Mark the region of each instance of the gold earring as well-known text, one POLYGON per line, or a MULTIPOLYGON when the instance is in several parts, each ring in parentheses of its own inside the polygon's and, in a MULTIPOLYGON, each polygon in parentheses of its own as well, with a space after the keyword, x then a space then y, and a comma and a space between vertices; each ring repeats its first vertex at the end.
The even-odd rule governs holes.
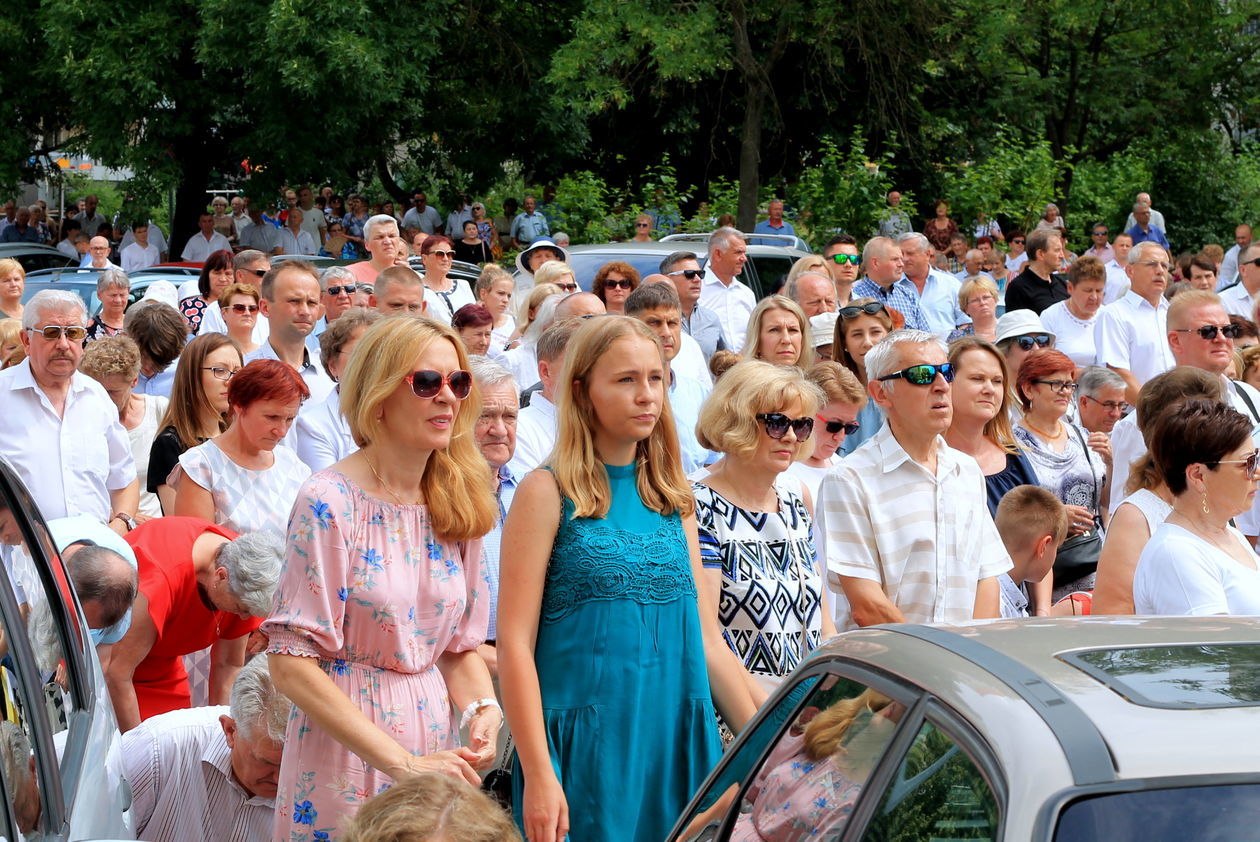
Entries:
POLYGON ((1206 492, 1204 492, 1202 498, 1202 511, 1204 515, 1210 515, 1210 511, 1208 505, 1206 492))

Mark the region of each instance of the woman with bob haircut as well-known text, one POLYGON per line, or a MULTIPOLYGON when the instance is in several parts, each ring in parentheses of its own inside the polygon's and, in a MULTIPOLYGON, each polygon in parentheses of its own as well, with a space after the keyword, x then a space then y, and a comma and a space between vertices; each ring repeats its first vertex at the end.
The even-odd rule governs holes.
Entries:
POLYGON ((294 704, 279 775, 274 840, 336 838, 343 821, 380 790, 424 772, 439 772, 478 785, 477 769, 492 765, 502 716, 485 663, 475 650, 486 639, 490 600, 481 566, 482 538, 492 527, 498 510, 472 430, 479 416, 480 397, 460 341, 450 328, 427 318, 395 317, 378 320, 361 337, 340 384, 341 406, 358 450, 304 482, 289 520, 286 558, 271 614, 263 626, 273 682, 294 704), (459 728, 469 728, 470 745, 459 747, 459 728))
POLYGON ((592 281, 592 291, 605 305, 607 313, 624 314, 625 301, 633 291, 640 286, 640 274, 634 267, 623 261, 612 261, 600 267, 592 281))
POLYGON ((303 481, 311 472, 290 447, 278 447, 310 392, 295 368, 275 360, 259 359, 240 369, 228 381, 227 397, 231 421, 224 433, 184 452, 168 481, 176 491, 174 513, 178 516, 199 517, 239 531, 267 531, 283 538, 289 511, 303 481))
POLYGON ((767 695, 824 639, 835 634, 834 623, 825 603, 824 577, 816 555, 812 533, 813 499, 801 482, 780 476, 797 461, 812 455, 815 416, 826 403, 826 395, 797 368, 747 360, 730 369, 718 382, 701 410, 696 431, 701 446, 725 455, 710 474, 693 484, 702 563, 711 588, 721 593, 720 605, 731 607, 720 620, 726 642, 767 695), (754 611, 751 596, 760 592, 772 605, 787 604, 794 607, 785 617, 754 611), (769 663, 766 653, 778 654, 777 662, 769 663))
POLYGON ((261 295, 258 287, 252 284, 232 283, 226 287, 217 300, 222 318, 227 328, 226 333, 241 349, 243 354, 248 354, 260 347, 260 343, 255 341, 254 334, 259 317, 261 295))
POLYGON ((799 305, 791 299, 781 295, 772 295, 761 300, 750 314, 745 343, 739 354, 746 360, 761 360, 778 365, 795 366, 805 370, 814 363, 814 350, 809 323, 799 305))
POLYGON ((1138 615, 1260 615, 1260 564, 1249 542, 1229 521, 1252 508, 1260 469, 1260 455, 1251 436, 1252 424, 1247 416, 1221 403, 1197 399, 1184 403, 1178 411, 1160 414, 1151 441, 1151 456, 1173 499, 1172 510, 1142 550, 1134 577, 1133 590, 1135 610, 1138 615))
POLYGON ((816 414, 811 453, 788 468, 788 473, 800 479, 814 498, 822 478, 838 461, 837 452, 851 431, 855 433, 860 429, 859 415, 868 402, 868 396, 862 385, 848 369, 833 361, 818 361, 806 373, 806 378, 823 392, 826 403, 816 414))
POLYGON ((757 704, 717 625, 715 595, 702 582, 692 494, 682 471, 680 450, 666 391, 668 372, 658 340, 644 323, 629 317, 609 316, 585 321, 570 340, 558 393, 558 443, 545 466, 528 474, 518 488, 504 528, 503 545, 520 548, 502 561, 497 643, 501 685, 517 747, 513 808, 527 838, 536 842, 623 840, 661 840, 721 753, 713 700, 734 729, 743 728, 757 704))
POLYGON ((199 331, 204 312, 211 303, 217 301, 224 290, 233 282, 235 275, 233 252, 226 250, 220 250, 210 254, 202 266, 198 281, 198 295, 185 298, 179 302, 179 310, 187 322, 190 332, 196 335, 199 331))

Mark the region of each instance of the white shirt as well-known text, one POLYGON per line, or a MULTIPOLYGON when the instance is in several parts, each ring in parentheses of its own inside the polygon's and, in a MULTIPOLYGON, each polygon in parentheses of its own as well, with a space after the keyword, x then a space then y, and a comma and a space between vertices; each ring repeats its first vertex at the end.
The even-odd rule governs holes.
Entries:
MULTIPOLYGON (((168 251, 168 244, 161 228, 150 219, 148 225, 149 231, 148 240, 149 244, 157 248, 160 254, 168 251)), ((124 234, 119 245, 120 250, 125 248, 135 242, 134 232, 129 228, 124 234)))
POLYGON ((1238 260, 1242 249, 1236 244, 1225 252, 1218 275, 1216 288, 1218 292, 1234 283, 1238 277, 1238 260))
MULTIPOLYGON (((1136 615, 1209 616, 1219 614, 1260 615, 1260 572, 1243 564, 1208 542, 1179 526, 1165 522, 1160 525, 1142 551, 1134 575, 1133 592, 1136 615)), ((1250 545, 1236 529, 1229 527, 1229 533, 1244 548, 1254 564, 1260 563, 1250 545)))
POLYGON ((287 227, 278 231, 277 241, 283 254, 297 254, 310 256, 316 254, 318 250, 315 241, 307 231, 299 229, 297 236, 287 227))
POLYGON ((1113 259, 1105 264, 1106 274, 1104 293, 1104 305, 1111 304, 1123 298, 1130 291, 1130 282, 1125 268, 1113 259))
POLYGON ((441 218, 438 211, 427 204, 423 212, 418 211, 414 206, 403 215, 403 228, 422 231, 427 234, 433 234, 441 223, 441 218))
POLYGON ((839 581, 840 575, 880 582, 888 599, 902 611, 908 622, 963 622, 973 618, 978 581, 1007 572, 1012 566, 987 507, 984 477, 974 459, 947 446, 938 436, 936 475, 911 459, 885 424, 875 435, 847 457, 823 479, 818 491, 815 531, 826 558, 830 587, 835 593, 836 624, 839 631, 857 627, 839 581))
POLYGON ((1097 357, 1094 335, 1098 314, 1087 320, 1083 320, 1072 313, 1068 307, 1068 300, 1055 303, 1042 312, 1040 318, 1045 329, 1055 334, 1055 349, 1067 354, 1077 366, 1083 367, 1093 365, 1097 357))
POLYGON ((73 374, 62 417, 58 417, 51 402, 35 381, 29 359, 0 373, 0 455, 8 460, 28 488, 45 520, 83 514, 107 522, 111 516, 110 492, 125 488, 137 477, 128 434, 119 421, 117 409, 100 383, 81 373, 73 374))
MULTIPOLYGON (((335 385, 329 376, 325 373, 317 354, 311 354, 309 348, 304 346, 304 363, 296 369, 310 391, 309 401, 322 401, 333 390, 335 385)), ((269 340, 261 344, 259 348, 245 356, 244 360, 246 364, 258 359, 270 359, 280 361, 272 345, 269 340)))
MULTIPOLYGON (((505 352, 503 364, 512 372, 519 393, 539 382, 540 378, 536 354, 536 346, 523 343, 505 352)), ((514 474, 520 479, 522 474, 514 474)))
MULTIPOLYGON (((219 302, 213 300, 203 312, 198 335, 205 335, 212 332, 217 333, 228 334, 228 329, 219 302)), ((269 335, 269 320, 260 311, 255 314, 255 324, 251 334, 251 340, 258 345, 265 343, 269 335)))
POLYGON ((320 402, 307 401, 296 419, 289 437, 298 456, 313 472, 323 470, 359 449, 353 440, 348 423, 340 410, 340 392, 335 388, 320 402))
POLYGON ((1161 295, 1157 308, 1131 290, 1120 300, 1113 304, 1104 306, 1095 319, 1095 341, 1098 366, 1108 365, 1131 372, 1140 386, 1155 376, 1171 369, 1175 364, 1167 339, 1167 313, 1169 302, 1161 295))
POLYGON ((1023 252, 1016 256, 1008 256, 1005 261, 1007 270, 1014 275, 1019 273, 1028 260, 1027 252, 1023 252))
POLYGON ((738 351, 743 348, 749 318, 757 302, 756 297, 752 290, 736 278, 728 286, 720 280, 711 267, 706 267, 699 301, 700 305, 714 312, 719 318, 727 348, 738 351))
MULTIPOLYGON (((427 304, 426 315, 445 324, 450 325, 454 314, 462 307, 476 302, 471 289, 467 283, 461 279, 455 278, 447 278, 453 283, 452 288, 444 292, 438 292, 425 285, 424 292, 424 298, 427 304)), ((531 385, 536 381, 532 381, 527 385, 531 385)))
POLYGON ((152 266, 160 262, 160 252, 156 246, 151 243, 147 246, 143 247, 136 242, 132 242, 121 250, 120 256, 121 266, 124 272, 129 273, 152 266))
POLYGON ((212 253, 221 250, 231 250, 230 244, 226 237, 215 231, 208 240, 200 230, 188 240, 181 254, 182 260, 188 262, 205 262, 212 253))
POLYGON ((182 842, 195 839, 247 842, 270 839, 276 809, 274 799, 251 795, 237 782, 231 768, 231 752, 218 717, 230 714, 227 705, 177 710, 151 717, 124 735, 111 752, 108 763, 112 772, 127 779, 133 794, 132 814, 138 839, 156 842, 182 842))
POLYGON ((678 353, 670 363, 671 369, 680 374, 710 387, 712 386, 712 377, 702 349, 696 340, 684 332, 681 336, 678 353))
POLYGON ((959 279, 945 272, 930 268, 923 289, 919 294, 919 305, 930 330, 944 340, 959 325, 972 321, 959 307, 958 297, 961 284, 959 279))
POLYGON ((317 246, 322 243, 323 239, 320 229, 327 227, 327 221, 322 211, 318 207, 312 206, 310 210, 302 209, 303 219, 300 229, 309 235, 313 243, 317 246))
POLYGON ((463 222, 468 221, 472 221, 472 215, 471 208, 466 207, 462 210, 452 210, 447 216, 445 224, 445 232, 447 236, 456 241, 463 237, 463 222))
POLYGON ((528 406, 522 408, 518 414, 516 448, 512 459, 507 465, 513 476, 523 479, 526 474, 541 465, 554 448, 557 437, 556 406, 539 391, 533 393, 528 406))
POLYGON ((278 244, 279 232, 275 227, 265 222, 260 223, 238 231, 238 242, 242 250, 249 249, 255 249, 269 255, 273 253, 278 244))
POLYGON ((1256 298, 1249 293, 1242 282, 1222 290, 1219 294, 1223 306, 1228 314, 1241 316, 1248 319, 1252 319, 1256 302, 1256 298))

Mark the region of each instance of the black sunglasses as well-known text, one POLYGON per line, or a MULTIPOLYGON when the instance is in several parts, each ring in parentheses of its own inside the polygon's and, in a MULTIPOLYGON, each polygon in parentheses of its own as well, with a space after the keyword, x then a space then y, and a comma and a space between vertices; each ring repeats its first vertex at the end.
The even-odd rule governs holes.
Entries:
POLYGON ((1022 239, 1012 239, 1010 244, 1024 244, 1026 240, 1022 239))
POLYGON ((264 269, 243 269, 239 271, 241 271, 255 276, 261 278, 267 274, 268 270, 264 269))
POLYGON ((834 435, 843 430, 846 436, 855 434, 860 428, 860 423, 856 420, 852 422, 834 421, 828 420, 820 416, 816 416, 819 421, 823 422, 824 429, 829 435, 834 435))
POLYGON ((604 281, 604 289, 609 290, 619 288, 628 290, 632 288, 632 282, 628 279, 615 280, 609 279, 604 281))
POLYGON ((1034 346, 1042 348, 1047 348, 1050 344, 1052 339, 1047 333, 1020 336, 1015 339, 1021 350, 1028 351, 1032 350, 1034 346))
POLYGON ((461 400, 465 399, 469 396, 472 386, 472 376, 468 371, 456 370, 445 376, 436 370, 417 370, 405 378, 410 384, 415 395, 420 398, 431 399, 438 395, 443 385, 449 385, 455 398, 461 400))
POLYGON ((1175 332, 1197 333, 1203 340, 1213 340, 1217 338, 1218 333, 1231 340, 1239 337, 1242 333, 1242 326, 1232 323, 1227 325, 1218 325, 1214 324, 1204 325, 1198 328, 1180 329, 1174 329, 1175 332))
POLYGON ((348 294, 354 294, 357 288, 356 284, 346 284, 342 285, 328 286, 327 293, 334 296, 340 295, 343 291, 348 294))
POLYGON ((679 270, 668 273, 671 276, 683 275, 687 280, 693 280, 704 276, 705 271, 701 269, 685 269, 683 270, 679 270))
POLYGON ((842 265, 850 263, 856 266, 860 264, 861 259, 859 255, 851 255, 843 253, 838 253, 831 255, 829 259, 837 264, 842 265))
POLYGON ((883 304, 879 302, 872 301, 862 305, 855 305, 843 307, 838 311, 841 319, 847 320, 856 318, 861 315, 874 315, 886 309, 883 304))
POLYGON ((802 417, 793 419, 782 413, 759 413, 755 416, 757 420, 763 422, 767 435, 776 440, 781 439, 785 436, 789 427, 794 431, 798 440, 802 441, 806 440, 811 436, 814 425, 814 418, 802 417))
POLYGON ((903 379, 915 385, 925 386, 931 385, 939 374, 948 382, 953 382, 956 371, 955 366, 951 363, 943 364, 922 364, 911 366, 896 372, 877 378, 881 382, 896 379, 903 379))

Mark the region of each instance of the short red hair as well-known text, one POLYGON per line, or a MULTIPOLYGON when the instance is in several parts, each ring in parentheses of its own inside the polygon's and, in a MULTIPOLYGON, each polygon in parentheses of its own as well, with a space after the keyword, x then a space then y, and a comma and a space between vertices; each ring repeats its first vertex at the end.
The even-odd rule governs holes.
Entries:
POLYGON ((1025 389, 1031 386, 1034 380, 1044 379, 1057 372, 1064 371, 1075 372, 1076 367, 1072 360, 1063 352, 1055 350, 1045 350, 1040 352, 1035 352, 1026 357, 1019 368, 1016 382, 1017 394, 1025 411, 1030 408, 1031 403, 1025 394, 1025 389))
POLYGON ((244 409, 261 400, 276 400, 285 402, 304 401, 309 397, 310 391, 301 377, 290 365, 276 360, 260 359, 249 363, 238 371, 229 382, 228 395, 229 406, 244 409))

